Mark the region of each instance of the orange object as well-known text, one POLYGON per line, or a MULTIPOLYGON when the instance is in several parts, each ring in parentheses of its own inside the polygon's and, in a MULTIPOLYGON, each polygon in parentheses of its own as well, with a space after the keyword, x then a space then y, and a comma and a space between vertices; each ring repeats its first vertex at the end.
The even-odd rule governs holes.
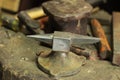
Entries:
POLYGON ((42 18, 39 20, 39 21, 41 25, 40 29, 44 29, 45 27, 45 23, 48 22, 48 18, 50 17, 46 16, 42 18))
POLYGON ((101 24, 100 23, 97 19, 92 19, 91 22, 93 34, 94 36, 100 38, 101 39, 99 47, 99 52, 100 54, 99 55, 101 59, 107 59, 111 54, 110 55, 111 49, 111 48, 109 44, 104 31, 101 24))

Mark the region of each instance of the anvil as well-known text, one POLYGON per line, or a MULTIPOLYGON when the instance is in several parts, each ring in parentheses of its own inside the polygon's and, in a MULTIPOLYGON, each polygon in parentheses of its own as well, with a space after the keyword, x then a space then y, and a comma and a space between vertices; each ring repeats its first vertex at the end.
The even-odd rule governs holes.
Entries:
POLYGON ((76 34, 68 32, 64 32, 56 31, 52 34, 48 34, 38 35, 30 35, 26 36, 29 37, 37 39, 41 41, 49 44, 53 44, 52 50, 54 51, 58 51, 69 52, 70 51, 70 47, 75 45, 88 44, 92 44, 97 42, 101 39, 93 37, 92 37, 81 35, 76 34))
POLYGON ((98 42, 99 42, 100 39, 98 38, 86 36, 76 34, 68 32, 64 32, 56 31, 55 32, 51 34, 35 35, 29 35, 26 37, 34 38, 46 43, 52 44, 52 48, 53 52, 49 56, 45 57, 39 57, 38 59, 38 63, 41 70, 50 75, 52 75, 58 78, 59 77, 64 77, 73 75, 77 73, 78 73, 83 61, 83 59, 81 59, 81 57, 71 52, 70 51, 70 47, 75 45, 88 44, 92 44, 98 42))

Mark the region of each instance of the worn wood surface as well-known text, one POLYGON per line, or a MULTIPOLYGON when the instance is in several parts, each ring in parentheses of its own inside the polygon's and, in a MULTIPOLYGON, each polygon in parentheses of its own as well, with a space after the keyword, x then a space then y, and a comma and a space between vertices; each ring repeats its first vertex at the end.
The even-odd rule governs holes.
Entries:
POLYGON ((14 1, 10 0, 2 0, 3 2, 2 7, 5 9, 11 10, 17 12, 19 8, 20 2, 22 0, 12 0, 14 1))
POLYGON ((120 67, 120 12, 114 12, 113 15, 113 64, 119 65, 120 67))

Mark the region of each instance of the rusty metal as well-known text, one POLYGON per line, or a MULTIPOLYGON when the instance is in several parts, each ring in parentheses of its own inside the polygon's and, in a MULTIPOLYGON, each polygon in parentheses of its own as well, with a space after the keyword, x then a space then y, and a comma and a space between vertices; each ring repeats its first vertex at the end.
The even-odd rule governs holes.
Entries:
POLYGON ((108 59, 111 55, 111 48, 108 42, 107 38, 103 29, 102 26, 97 19, 92 19, 91 21, 92 29, 94 36, 100 38, 99 52, 100 58, 103 59, 108 59))
POLYGON ((115 64, 120 66, 120 12, 113 12, 113 62, 112 60, 113 64, 115 64))
POLYGON ((79 47, 73 46, 70 48, 71 51, 80 56, 84 56, 88 59, 90 60, 94 60, 94 61, 99 59, 97 50, 94 45, 80 45, 83 47, 79 47))
POLYGON ((68 32, 65 32, 55 31, 54 34, 50 34, 38 35, 30 35, 26 36, 29 37, 33 38, 38 39, 43 42, 50 43, 48 44, 53 44, 52 48, 53 52, 49 56, 45 57, 40 57, 38 58, 38 62, 40 69, 44 71, 45 73, 50 74, 56 77, 70 76, 76 74, 80 71, 80 67, 81 67, 85 59, 81 59, 80 56, 75 55, 74 53, 70 52, 70 47, 73 45, 90 44, 91 44, 95 43, 99 41, 99 38, 97 38, 86 36, 76 34, 68 32), (71 66, 72 65, 74 66, 71 66))
POLYGON ((49 17, 47 16, 46 16, 42 18, 41 17, 39 21, 41 25, 40 28, 40 29, 44 30, 45 29, 45 25, 48 21, 49 17))
POLYGON ((55 30, 61 31, 65 31, 70 32, 81 34, 85 34, 84 35, 88 32, 86 32, 87 26, 87 19, 90 14, 90 13, 92 9, 91 5, 90 5, 83 0, 71 0, 73 1, 69 0, 50 0, 52 1, 48 1, 42 4, 44 11, 49 17, 49 21, 51 29, 52 30, 48 32, 51 32, 55 30))

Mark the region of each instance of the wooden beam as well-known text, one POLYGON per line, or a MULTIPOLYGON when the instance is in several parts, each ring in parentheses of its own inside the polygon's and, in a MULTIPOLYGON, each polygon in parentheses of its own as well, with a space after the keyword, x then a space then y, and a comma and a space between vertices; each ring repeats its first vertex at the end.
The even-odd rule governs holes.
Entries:
POLYGON ((113 12, 113 64, 118 65, 120 66, 120 12, 113 12))

